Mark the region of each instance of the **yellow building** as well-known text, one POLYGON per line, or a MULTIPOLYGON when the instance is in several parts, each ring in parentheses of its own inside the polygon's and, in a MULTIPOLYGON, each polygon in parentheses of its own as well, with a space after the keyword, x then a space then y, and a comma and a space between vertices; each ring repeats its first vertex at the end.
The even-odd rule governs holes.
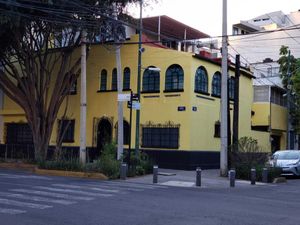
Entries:
MULTIPOLYGON (((193 53, 180 51, 168 48, 160 44, 143 44, 144 50, 142 54, 141 108, 140 133, 140 148, 154 158, 161 167, 186 168, 190 169, 199 166, 203 168, 218 168, 220 151, 220 120, 221 66, 219 61, 193 53), (159 68, 159 71, 151 69, 152 67, 159 68)), ((87 122, 86 137, 89 160, 97 158, 100 153, 105 142, 113 141, 117 139, 118 108, 117 103, 117 81, 116 58, 114 48, 99 44, 94 44, 91 48, 87 62, 87 122)), ((239 112, 239 137, 246 136, 256 138, 265 152, 271 152, 270 133, 253 128, 260 126, 268 126, 269 116, 266 112, 268 106, 257 103, 253 104, 253 98, 252 73, 245 69, 241 69, 239 97, 240 101, 239 112)), ((24 112, 6 96, 4 96, 1 114, 3 121, 1 143, 17 146, 30 146, 30 131, 26 123, 24 112)), ((80 122, 80 85, 76 85, 68 100, 67 120, 61 121, 64 105, 62 107, 53 130, 50 145, 55 146, 58 133, 58 126, 61 122, 63 127, 68 122, 69 126, 65 135, 63 146, 77 154, 79 150, 80 122)), ((138 55, 138 36, 134 35, 120 48, 123 79, 123 93, 137 93, 138 55)), ((133 148, 135 142, 135 109, 132 114, 132 128, 130 133, 130 110, 125 102, 123 106, 124 118, 124 149, 133 148)), ((231 120, 233 111, 233 87, 234 67, 229 65, 229 89, 231 120)), ((272 132, 282 129, 286 125, 277 123, 278 119, 272 116, 272 132)), ((272 104, 272 110, 277 110, 276 106, 272 104)))

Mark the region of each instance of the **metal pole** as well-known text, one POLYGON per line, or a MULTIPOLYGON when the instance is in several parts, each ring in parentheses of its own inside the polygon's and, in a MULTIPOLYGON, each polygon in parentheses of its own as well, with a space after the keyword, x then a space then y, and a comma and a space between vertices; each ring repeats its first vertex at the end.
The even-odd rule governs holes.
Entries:
POLYGON ((87 163, 86 162, 86 109, 87 105, 86 88, 86 31, 84 30, 82 31, 81 46, 81 89, 80 94, 81 92, 80 98, 81 96, 80 107, 80 162, 83 164, 87 163))
POLYGON ((228 150, 228 136, 227 132, 228 128, 227 119, 227 104, 228 100, 227 97, 227 93, 228 67, 228 48, 227 43, 228 45, 227 34, 227 0, 223 0, 223 10, 222 43, 222 69, 221 90, 221 140, 220 161, 220 175, 223 176, 227 176, 228 166, 228 158, 227 154, 228 150))
POLYGON ((155 165, 153 167, 153 181, 154 185, 156 183, 158 183, 158 167, 159 166, 155 165))
POLYGON ((291 97, 291 87, 290 70, 290 49, 288 52, 288 56, 287 67, 288 65, 287 72, 287 104, 287 149, 291 149, 291 122, 290 109, 291 103, 290 105, 291 97))
POLYGON ((196 186, 199 187, 201 186, 201 172, 202 172, 201 168, 197 167, 196 172, 196 186))
POLYGON ((268 183, 268 169, 267 168, 263 168, 262 175, 262 182, 267 183, 268 183))
POLYGON ((234 170, 230 170, 229 173, 230 187, 235 187, 235 181, 236 171, 234 170))
MULTIPOLYGON (((124 141, 123 138, 124 137, 123 132, 124 134, 123 125, 123 103, 122 101, 118 101, 118 137, 117 156, 117 160, 119 160, 122 158, 123 154, 124 141)), ((121 46, 120 45, 116 45, 115 48, 116 59, 117 73, 117 84, 118 96, 122 94, 123 84, 123 82, 121 70, 121 55, 120 50, 121 46)), ((118 19, 117 14, 117 9, 115 4, 114 7, 114 17, 116 21, 118 19)), ((117 34, 115 34, 114 41, 117 42, 119 41, 117 37, 117 34)))
POLYGON ((255 185, 256 179, 256 170, 257 169, 253 168, 251 170, 251 185, 255 185))
POLYGON ((121 165, 120 178, 120 179, 125 180, 126 179, 127 169, 127 164, 126 163, 122 163, 121 165))
POLYGON ((234 104, 233 123, 233 141, 234 151, 238 151, 238 142, 239 134, 238 136, 239 128, 239 86, 240 68, 240 55, 236 55, 235 70, 235 79, 234 98, 234 104))
MULTIPOLYGON (((138 66, 137 85, 137 94, 139 102, 140 102, 141 80, 141 67, 142 49, 142 10, 143 0, 140 0, 140 16, 139 31, 139 35, 138 54, 138 66)), ((136 124, 135 149, 135 155, 137 156, 139 153, 139 135, 140 121, 140 109, 137 109, 136 112, 136 124)))
POLYGON ((132 124, 132 97, 133 93, 131 90, 130 97, 130 106, 131 104, 130 111, 130 119, 129 124, 130 122, 129 133, 129 142, 128 157, 128 166, 130 169, 131 154, 131 140, 132 124))

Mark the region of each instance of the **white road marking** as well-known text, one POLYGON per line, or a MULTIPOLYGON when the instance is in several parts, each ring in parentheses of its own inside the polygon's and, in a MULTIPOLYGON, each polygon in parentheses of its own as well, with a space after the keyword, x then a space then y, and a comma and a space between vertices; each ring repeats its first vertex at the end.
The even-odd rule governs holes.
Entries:
POLYGON ((39 189, 51 191, 58 192, 63 192, 70 193, 79 194, 95 197, 109 197, 113 196, 112 194, 108 194, 96 193, 88 192, 84 191, 76 190, 65 189, 55 188, 40 186, 35 186, 32 188, 37 188, 39 189))
POLYGON ((76 196, 72 196, 67 194, 55 193, 51 192, 41 191, 25 189, 11 189, 11 191, 24 193, 31 194, 41 195, 46 196, 60 198, 68 199, 73 200, 84 200, 88 201, 93 200, 96 198, 90 197, 76 196))
MULTIPOLYGON (((118 189, 119 191, 134 191, 138 192, 140 191, 144 191, 144 189, 137 188, 125 187, 115 186, 107 185, 103 185, 102 183, 100 184, 85 184, 85 186, 92 187, 96 187, 96 188, 100 187, 111 188, 118 189)), ((125 192, 121 192, 123 193, 125 192)))
POLYGON ((30 175, 18 175, 14 174, 0 173, 0 176, 4 176, 5 178, 12 179, 21 179, 19 178, 26 179, 33 179, 48 180, 53 180, 50 178, 42 176, 30 175))
POLYGON ((26 200, 36 201, 41 202, 46 202, 60 204, 65 205, 69 205, 77 203, 74 201, 62 200, 54 199, 43 197, 37 196, 33 196, 21 194, 16 194, 8 192, 0 192, 0 196, 8 197, 12 198, 16 198, 26 200))
POLYGON ((38 209, 44 209, 53 207, 54 206, 46 205, 39 204, 33 203, 29 203, 23 202, 7 199, 0 198, 0 205, 3 204, 16 206, 25 207, 33 208, 38 209))
POLYGON ((170 186, 181 187, 191 187, 195 186, 195 182, 191 182, 175 181, 168 181, 160 184, 163 185, 170 186))
POLYGON ((60 184, 52 184, 52 186, 67 188, 76 189, 87 189, 96 191, 105 192, 113 193, 117 193, 120 191, 118 190, 108 189, 96 187, 90 187, 83 185, 79 186, 81 185, 76 185, 60 184))
POLYGON ((22 210, 11 209, 7 208, 0 208, 0 213, 6 214, 10 214, 14 215, 24 213, 26 213, 26 211, 22 210))

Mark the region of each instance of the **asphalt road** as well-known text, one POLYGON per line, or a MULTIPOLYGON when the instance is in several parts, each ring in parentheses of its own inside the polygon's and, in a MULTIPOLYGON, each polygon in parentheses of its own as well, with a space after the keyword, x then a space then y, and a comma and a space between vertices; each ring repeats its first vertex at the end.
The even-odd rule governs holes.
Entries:
POLYGON ((57 177, 39 176, 34 174, 0 169, 0 225, 7 225, 124 225, 229 225, 300 225, 300 219, 300 179, 288 180, 288 184, 268 185, 259 185, 255 186, 247 185, 235 188, 223 187, 217 188, 175 187, 159 185, 144 184, 124 181, 103 181, 57 177))

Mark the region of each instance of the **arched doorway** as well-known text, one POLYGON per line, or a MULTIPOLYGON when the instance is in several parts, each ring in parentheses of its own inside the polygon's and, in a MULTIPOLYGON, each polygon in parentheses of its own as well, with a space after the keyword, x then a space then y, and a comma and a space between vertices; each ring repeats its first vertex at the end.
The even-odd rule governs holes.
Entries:
POLYGON ((111 122, 107 119, 101 119, 101 120, 98 125, 97 130, 97 151, 99 155, 103 150, 103 148, 106 143, 110 143, 112 140, 112 127, 111 122))

